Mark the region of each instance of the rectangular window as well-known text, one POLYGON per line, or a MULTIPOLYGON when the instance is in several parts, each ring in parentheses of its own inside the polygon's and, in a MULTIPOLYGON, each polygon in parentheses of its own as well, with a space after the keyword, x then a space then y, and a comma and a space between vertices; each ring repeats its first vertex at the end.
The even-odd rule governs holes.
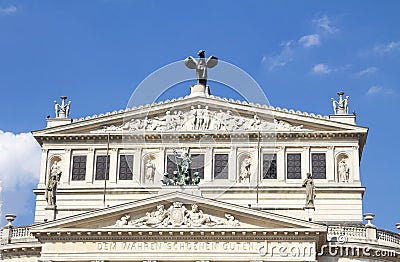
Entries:
POLYGON ((204 154, 191 154, 191 173, 193 176, 194 172, 199 172, 199 175, 201 179, 204 179, 204 154))
POLYGON ((229 155, 227 154, 215 154, 214 157, 214 179, 228 179, 228 159, 229 155))
POLYGON ((174 176, 173 172, 176 171, 177 171, 177 165, 175 155, 170 154, 172 155, 167 155, 167 165, 166 169, 168 174, 168 177, 172 179, 174 178, 174 176))
POLYGON ((290 154, 287 154, 287 179, 301 179, 301 154, 299 153, 294 153, 290 154))
POLYGON ((110 160, 110 156, 102 155, 98 155, 96 158, 96 167, 95 180, 108 180, 109 178, 110 160))
POLYGON ((263 154, 263 179, 277 179, 277 165, 276 154, 263 154))
POLYGON ((312 177, 315 179, 326 179, 326 157, 325 153, 313 153, 311 154, 312 158, 312 177))
POLYGON ((72 181, 83 181, 85 180, 86 170, 86 163, 87 157, 85 156, 73 156, 72 173, 72 181))
POLYGON ((119 180, 132 180, 133 178, 133 155, 120 155, 119 172, 119 180))

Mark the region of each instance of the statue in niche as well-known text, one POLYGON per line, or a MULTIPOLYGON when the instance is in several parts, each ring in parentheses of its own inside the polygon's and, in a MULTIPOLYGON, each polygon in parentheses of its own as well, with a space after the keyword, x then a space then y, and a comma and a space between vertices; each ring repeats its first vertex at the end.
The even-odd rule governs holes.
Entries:
POLYGON ((307 177, 304 181, 302 186, 306 188, 306 203, 305 207, 314 207, 315 191, 315 187, 311 173, 307 173, 307 177))
POLYGON ((47 184, 46 189, 45 196, 47 203, 47 207, 50 208, 55 208, 56 204, 56 196, 57 186, 60 180, 61 175, 62 173, 60 165, 59 166, 58 161, 54 161, 54 162, 50 169, 50 175, 47 184))
POLYGON ((148 159, 146 163, 145 164, 145 182, 149 182, 154 183, 155 168, 155 164, 153 163, 151 159, 148 159))
POLYGON ((337 101, 333 98, 331 98, 334 114, 348 114, 348 102, 349 96, 346 96, 345 100, 344 98, 343 100, 344 91, 343 93, 342 91, 337 93, 339 96, 339 101, 337 101))
POLYGON ((198 53, 199 59, 198 61, 194 58, 191 56, 187 57, 184 61, 185 65, 190 69, 196 69, 196 74, 198 82, 198 84, 205 86, 207 85, 207 68, 211 68, 215 67, 218 63, 218 58, 214 56, 210 56, 206 61, 205 56, 205 51, 201 49, 198 53))
POLYGON ((248 182, 250 182, 251 176, 251 170, 250 172, 251 166, 251 159, 250 157, 246 157, 241 163, 240 169, 239 182, 240 183, 242 183, 246 181, 244 180, 248 180, 248 182))
POLYGON ((345 183, 349 182, 349 174, 350 170, 347 164, 346 158, 345 160, 343 157, 343 159, 339 161, 338 166, 338 175, 340 182, 345 182, 345 183))

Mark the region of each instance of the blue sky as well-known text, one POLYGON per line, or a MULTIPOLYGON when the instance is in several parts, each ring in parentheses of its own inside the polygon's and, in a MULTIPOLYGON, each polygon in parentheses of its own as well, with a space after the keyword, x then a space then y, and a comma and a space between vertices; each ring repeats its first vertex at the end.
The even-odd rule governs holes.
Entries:
MULTIPOLYGON (((350 111, 357 111, 357 124, 371 128, 361 163, 362 182, 367 188, 364 199, 364 211, 376 213, 375 223, 380 227, 396 230, 394 224, 400 221, 400 211, 398 207, 400 174, 397 167, 399 142, 396 131, 399 127, 399 117, 396 109, 400 101, 400 30, 399 1, 214 1, 74 1, 34 1, 0 0, 0 133, 3 137, 3 156, 7 155, 6 142, 13 151, 14 140, 28 139, 25 133, 45 127, 45 117, 53 114, 53 101, 61 95, 67 95, 72 101, 71 113, 74 118, 125 108, 131 94, 141 81, 154 71, 165 65, 195 54, 200 49, 205 49, 208 55, 214 55, 241 68, 250 74, 263 89, 272 105, 326 115, 332 112, 330 97, 336 97, 336 92, 342 90, 350 97, 350 111)), ((27 164, 25 169, 20 167, 24 162, 21 153, 38 155, 38 149, 32 146, 29 152, 21 142, 21 148, 9 162, 16 161, 13 165, 0 167, 0 177, 3 181, 3 212, 18 213, 17 224, 32 223, 34 198, 30 190, 36 186, 37 168, 27 164)))

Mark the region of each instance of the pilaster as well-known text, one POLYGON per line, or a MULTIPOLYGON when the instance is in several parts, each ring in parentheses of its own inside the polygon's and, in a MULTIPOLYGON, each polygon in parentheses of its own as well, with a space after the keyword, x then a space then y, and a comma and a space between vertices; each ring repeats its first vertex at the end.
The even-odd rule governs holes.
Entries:
MULTIPOLYGON (((284 146, 280 146, 279 148, 278 146, 277 159, 277 180, 280 181, 285 181, 285 175, 286 171, 285 158, 286 158, 285 153, 286 149, 284 146)), ((261 160, 262 162, 262 158, 261 156, 261 160)))
POLYGON ((237 173, 237 148, 236 146, 232 146, 230 151, 228 165, 229 165, 228 174, 228 179, 230 182, 234 182, 237 181, 238 174, 237 173))
POLYGON ((86 168, 86 174, 85 179, 86 183, 90 184, 93 183, 94 168, 95 154, 94 148, 89 148, 88 150, 86 168))
POLYGON ((352 147, 352 158, 351 158, 353 163, 352 166, 352 170, 350 170, 350 182, 359 182, 360 180, 360 173, 359 166, 360 162, 359 155, 359 147, 358 145, 352 147))
POLYGON ((61 187, 63 185, 69 184, 70 180, 70 176, 71 158, 71 153, 72 153, 70 148, 66 148, 64 151, 63 166, 62 172, 60 180, 61 187))
POLYGON ((304 148, 303 146, 303 150, 301 153, 301 167, 302 173, 301 171, 302 178, 303 180, 307 178, 307 173, 311 173, 310 152, 310 148, 309 146, 305 146, 304 148))
POLYGON ((326 172, 327 180, 330 182, 335 181, 335 177, 336 169, 335 164, 334 147, 332 146, 328 146, 327 149, 328 149, 326 153, 326 172))
POLYGON ((109 183, 112 184, 116 184, 117 182, 117 174, 118 166, 117 168, 118 160, 118 148, 111 148, 109 151, 110 158, 109 177, 109 183))
POLYGON ((41 153, 41 158, 40 173, 39 184, 45 185, 46 181, 46 176, 48 153, 48 149, 46 149, 42 148, 41 153))
POLYGON ((208 147, 206 148, 205 157, 204 176, 204 181, 210 182, 211 180, 212 182, 213 157, 213 149, 212 147, 208 147))
POLYGON ((140 183, 141 181, 141 174, 140 176, 142 161, 141 162, 142 156, 142 148, 137 148, 134 154, 134 161, 133 174, 135 178, 137 183, 140 183))

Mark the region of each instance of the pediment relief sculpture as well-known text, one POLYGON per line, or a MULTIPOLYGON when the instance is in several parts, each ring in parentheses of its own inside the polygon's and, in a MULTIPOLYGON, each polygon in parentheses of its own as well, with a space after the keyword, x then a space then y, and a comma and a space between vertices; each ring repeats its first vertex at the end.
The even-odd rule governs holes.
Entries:
POLYGON ((180 202, 175 202, 167 209, 165 209, 164 205, 160 204, 155 209, 150 212, 147 212, 145 216, 132 220, 130 215, 126 214, 119 219, 112 227, 209 227, 222 226, 235 227, 240 226, 240 223, 233 215, 226 213, 225 218, 221 218, 205 213, 199 208, 197 204, 192 204, 189 210, 180 202))
POLYGON ((269 120, 261 119, 258 115, 254 114, 252 118, 235 115, 229 110, 224 111, 222 109, 218 111, 211 110, 206 106, 197 105, 197 107, 193 106, 187 111, 177 111, 172 112, 169 110, 162 116, 147 117, 143 119, 137 118, 126 122, 119 126, 113 125, 103 127, 100 131, 104 132, 121 131, 184 131, 207 130, 236 131, 240 131, 275 130, 281 130, 286 131, 303 129, 302 125, 295 126, 286 121, 277 119, 269 120))

